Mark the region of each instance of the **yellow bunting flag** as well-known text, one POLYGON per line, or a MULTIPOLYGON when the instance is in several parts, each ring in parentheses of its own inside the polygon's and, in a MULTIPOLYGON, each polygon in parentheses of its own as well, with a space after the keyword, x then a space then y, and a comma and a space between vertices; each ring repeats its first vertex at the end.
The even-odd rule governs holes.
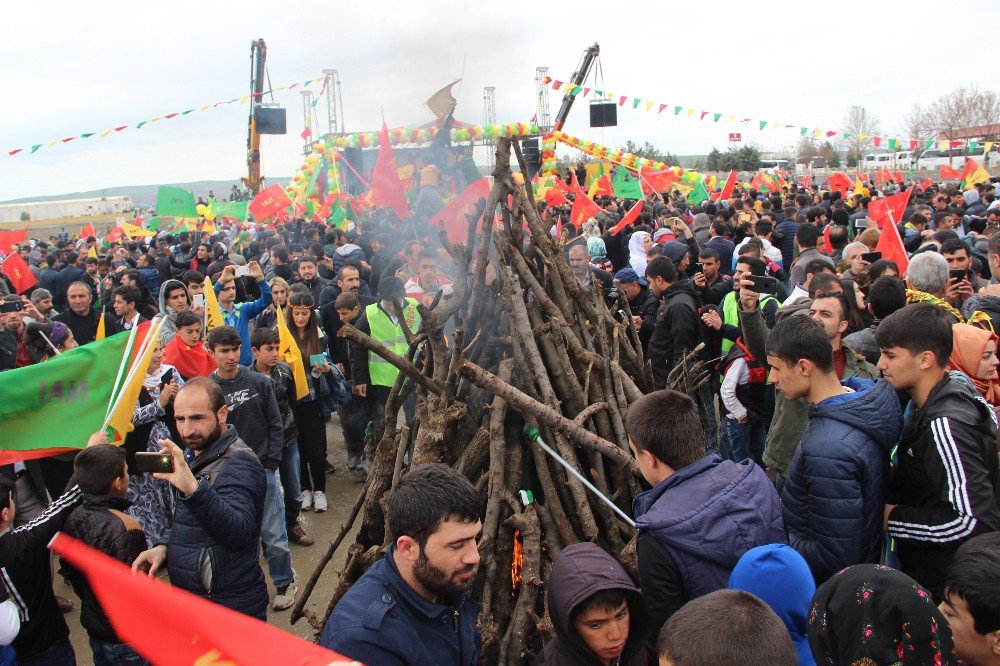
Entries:
POLYGON ((296 400, 301 399, 309 394, 308 382, 305 371, 302 355, 297 344, 288 327, 283 310, 277 307, 277 326, 279 337, 279 352, 284 361, 288 363, 291 368, 296 391, 296 400))
POLYGON ((206 276, 203 285, 203 291, 205 298, 205 310, 206 330, 211 330, 225 324, 222 311, 216 296, 212 282, 210 277, 206 276))

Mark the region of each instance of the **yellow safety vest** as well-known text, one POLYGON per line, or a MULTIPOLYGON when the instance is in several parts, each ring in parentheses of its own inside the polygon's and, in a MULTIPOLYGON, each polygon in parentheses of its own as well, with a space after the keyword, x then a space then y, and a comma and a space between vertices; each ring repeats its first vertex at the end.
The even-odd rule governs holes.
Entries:
MULTIPOLYGON (((400 356, 406 356, 408 345, 402 326, 394 322, 377 302, 366 307, 366 315, 370 330, 370 336, 400 356)), ((373 352, 368 353, 368 365, 371 384, 390 387, 394 385, 398 374, 398 369, 390 363, 373 352)), ((419 327, 421 318, 417 309, 417 300, 406 297, 403 309, 404 322, 414 334, 419 327)))

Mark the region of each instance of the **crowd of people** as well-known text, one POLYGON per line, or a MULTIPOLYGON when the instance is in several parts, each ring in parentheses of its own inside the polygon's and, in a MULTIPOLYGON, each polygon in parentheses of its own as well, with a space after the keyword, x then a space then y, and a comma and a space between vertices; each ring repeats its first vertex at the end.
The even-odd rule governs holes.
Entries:
MULTIPOLYGON (((612 231, 636 201, 598 197, 601 212, 577 229, 570 222, 571 203, 538 209, 564 237, 567 263, 582 285, 599 290, 641 342, 655 389, 629 406, 624 427, 646 490, 635 498, 637 571, 591 542, 569 546, 555 556, 547 584, 547 616, 553 632, 536 656, 537 664, 912 664, 1000 664, 1000 464, 996 410, 1000 405, 996 328, 1000 321, 1000 202, 990 181, 964 191, 940 185, 913 192, 898 229, 909 260, 902 266, 877 252, 881 230, 867 210, 873 200, 909 186, 901 182, 847 196, 819 185, 763 193, 741 186, 727 199, 691 205, 679 191, 646 195, 637 222, 620 233, 612 231), (670 389, 670 372, 694 351, 710 378, 690 396, 670 389)), ((24 664, 75 664, 63 611, 70 601, 55 598, 46 543, 61 529, 149 576, 167 569, 171 584, 256 618, 292 607, 298 590, 290 543, 313 544, 300 512, 327 512, 328 422, 336 412, 351 473, 364 482, 398 370, 379 356, 336 334, 347 323, 401 355, 420 326, 420 307, 449 296, 457 276, 426 218, 401 220, 378 208, 346 231, 303 219, 244 235, 236 225, 108 244, 93 237, 37 239, 15 248, 39 282, 29 293, 2 295, 0 371, 29 366, 151 320, 163 323, 133 416, 134 429, 119 448, 98 432, 83 451, 8 465, 0 478, 0 563, 7 600, 0 604, 0 654, 24 664), (302 387, 282 353, 286 333, 307 367, 302 387), (137 469, 145 452, 170 455, 170 470, 137 469), (205 313, 217 302, 223 320, 210 328, 205 313), (275 591, 269 596, 260 552, 275 591)), ((350 589, 333 611, 319 642, 348 657, 370 664, 475 664, 481 643, 473 584, 479 572, 480 492, 456 469, 432 463, 403 474, 385 507, 389 549, 350 589)), ((84 577, 64 563, 61 570, 79 597, 95 664, 144 663, 116 634, 84 577)))

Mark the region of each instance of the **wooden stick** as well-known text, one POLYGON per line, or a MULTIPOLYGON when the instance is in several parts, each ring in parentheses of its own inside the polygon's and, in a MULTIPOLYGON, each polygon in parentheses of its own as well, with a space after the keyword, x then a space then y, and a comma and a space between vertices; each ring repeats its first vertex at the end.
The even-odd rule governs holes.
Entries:
POLYGON ((423 374, 420 370, 407 359, 397 354, 369 336, 345 322, 340 328, 337 335, 357 343, 367 350, 383 358, 428 391, 437 395, 443 395, 447 389, 423 374))

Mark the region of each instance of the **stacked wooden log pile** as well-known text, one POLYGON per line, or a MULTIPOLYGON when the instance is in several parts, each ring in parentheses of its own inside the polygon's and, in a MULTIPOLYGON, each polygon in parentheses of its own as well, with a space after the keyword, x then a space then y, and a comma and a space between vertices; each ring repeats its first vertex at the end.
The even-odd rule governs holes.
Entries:
MULTIPOLYGON (((473 596, 484 604, 479 623, 484 641, 481 664, 528 664, 552 631, 543 593, 553 558, 563 547, 581 541, 594 541, 634 569, 634 528, 524 434, 525 424, 537 427, 542 440, 628 515, 641 485, 623 426, 626 406, 651 388, 651 378, 625 298, 608 302, 598 283, 585 286, 572 273, 560 241, 550 234, 551 223, 543 219, 533 198, 529 179, 518 185, 509 167, 512 150, 525 173, 517 143, 499 140, 493 188, 485 206, 470 216, 469 246, 444 244, 454 262, 455 286, 452 296, 425 309, 420 330, 411 337, 407 358, 396 355, 348 325, 339 333, 380 355, 401 370, 387 404, 384 433, 379 441, 370 443, 374 460, 370 477, 347 523, 328 551, 325 565, 360 515, 360 529, 350 547, 326 615, 349 588, 388 548, 390 537, 385 528, 386 499, 406 469, 434 461, 452 465, 470 479, 483 496, 483 531, 479 546, 482 559, 473 596), (415 417, 409 426, 399 424, 399 407, 412 391, 417 399, 415 417), (501 224, 492 212, 499 207, 501 224)), ((321 564, 292 614, 296 622, 322 570, 321 564)), ((677 383, 691 388, 699 379, 693 371, 676 376, 677 383)), ((326 618, 308 618, 320 630, 326 618)))

